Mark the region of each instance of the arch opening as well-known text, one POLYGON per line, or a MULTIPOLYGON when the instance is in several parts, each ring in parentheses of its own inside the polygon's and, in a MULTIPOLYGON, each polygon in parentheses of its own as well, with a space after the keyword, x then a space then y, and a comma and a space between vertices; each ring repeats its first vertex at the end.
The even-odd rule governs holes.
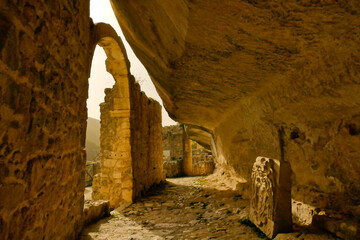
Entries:
POLYGON ((113 76, 115 83, 112 88, 107 88, 104 90, 105 94, 104 102, 100 104, 100 153, 99 153, 101 172, 94 176, 92 191, 92 199, 97 200, 103 199, 109 201, 111 206, 113 207, 124 201, 129 202, 133 202, 133 190, 132 192, 133 182, 131 152, 130 125, 130 104, 129 81, 129 69, 130 65, 127 59, 125 49, 120 39, 110 25, 99 23, 94 26, 94 33, 95 37, 94 46, 98 45, 103 48, 107 57, 105 63, 107 71, 113 76))

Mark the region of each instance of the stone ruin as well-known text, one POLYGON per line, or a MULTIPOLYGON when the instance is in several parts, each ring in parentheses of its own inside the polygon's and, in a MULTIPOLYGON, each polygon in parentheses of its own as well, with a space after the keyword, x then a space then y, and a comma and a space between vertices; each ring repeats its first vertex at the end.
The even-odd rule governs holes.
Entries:
POLYGON ((292 227, 291 204, 291 170, 288 162, 280 162, 279 160, 262 157, 257 157, 252 169, 251 180, 252 178, 252 192, 250 202, 250 220, 264 233, 270 238, 275 237, 277 233, 291 231, 292 227))
POLYGON ((140 89, 139 85, 129 71, 129 65, 122 62, 128 63, 125 50, 120 39, 109 25, 103 24, 96 24, 95 29, 100 39, 99 44, 104 48, 108 58, 106 62, 107 70, 113 75, 116 82, 112 89, 105 89, 105 102, 100 105, 101 117, 100 140, 100 158, 101 172, 94 179, 92 196, 94 200, 98 200, 105 199, 110 201, 110 207, 118 207, 121 202, 132 202, 137 199, 151 187, 151 185, 159 183, 164 180, 162 171, 161 126, 161 107, 158 102, 148 98, 140 89), (106 37, 101 35, 106 33, 106 37), (109 39, 107 35, 113 37, 109 39))
POLYGON ((207 175, 212 173, 215 167, 214 160, 210 151, 202 147, 197 143, 191 140, 188 135, 185 131, 183 126, 179 125, 169 126, 163 127, 162 132, 163 160, 164 160, 163 165, 164 173, 166 177, 193 176, 207 175))
POLYGON ((213 173, 215 167, 214 156, 213 158, 212 152, 207 149, 206 149, 196 142, 195 141, 191 141, 191 148, 192 160, 191 164, 192 174, 195 175, 207 175, 213 173))

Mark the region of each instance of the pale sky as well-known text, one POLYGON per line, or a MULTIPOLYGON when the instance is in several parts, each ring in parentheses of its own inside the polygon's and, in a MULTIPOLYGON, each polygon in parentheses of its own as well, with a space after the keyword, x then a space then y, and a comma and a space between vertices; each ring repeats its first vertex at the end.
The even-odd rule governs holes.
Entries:
MULTIPOLYGON (((139 61, 127 42, 121 30, 114 14, 109 0, 90 0, 90 15, 94 23, 101 22, 110 24, 121 38, 125 46, 128 58, 131 64, 131 72, 139 82, 141 86, 141 90, 145 92, 147 96, 152 98, 159 102, 162 106, 162 101, 155 89, 155 88, 146 70, 140 61, 139 61)), ((97 46, 94 54, 89 82, 89 97, 87 101, 88 112, 88 116, 93 118, 100 119, 100 113, 99 104, 104 101, 104 88, 111 88, 115 82, 111 74, 107 73, 105 65, 106 55, 104 51, 101 47, 97 46)), ((163 126, 172 125, 177 124, 168 115, 164 107, 162 107, 162 122, 163 126)))

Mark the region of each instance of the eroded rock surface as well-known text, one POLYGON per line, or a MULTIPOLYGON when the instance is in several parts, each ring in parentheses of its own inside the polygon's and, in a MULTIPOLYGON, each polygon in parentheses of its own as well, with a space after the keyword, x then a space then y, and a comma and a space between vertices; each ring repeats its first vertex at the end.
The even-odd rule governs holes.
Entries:
POLYGON ((0 239, 75 239, 81 230, 81 225, 84 200, 85 140, 87 114, 86 109, 86 101, 88 94, 88 77, 90 72, 91 56, 90 39, 91 23, 89 17, 89 1, 24 1, 9 0, 0 2, 0 203, 0 239))

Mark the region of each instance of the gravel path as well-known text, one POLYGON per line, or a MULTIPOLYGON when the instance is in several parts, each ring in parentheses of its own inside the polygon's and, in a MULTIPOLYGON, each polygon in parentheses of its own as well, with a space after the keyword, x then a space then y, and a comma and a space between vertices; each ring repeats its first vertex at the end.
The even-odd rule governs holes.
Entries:
MULTIPOLYGON (((263 239, 265 238, 252 227, 247 220, 248 212, 248 200, 243 199, 242 196, 231 190, 219 190, 207 182, 207 178, 203 177, 188 177, 182 178, 167 179, 167 183, 161 188, 153 190, 150 195, 140 201, 130 205, 130 206, 112 211, 111 216, 87 227, 83 232, 81 238, 83 240, 117 240, 121 239, 134 240, 147 239, 145 240, 166 239, 263 239)), ((330 236, 322 234, 293 233, 291 234, 283 234, 275 239, 334 239, 330 236)))

